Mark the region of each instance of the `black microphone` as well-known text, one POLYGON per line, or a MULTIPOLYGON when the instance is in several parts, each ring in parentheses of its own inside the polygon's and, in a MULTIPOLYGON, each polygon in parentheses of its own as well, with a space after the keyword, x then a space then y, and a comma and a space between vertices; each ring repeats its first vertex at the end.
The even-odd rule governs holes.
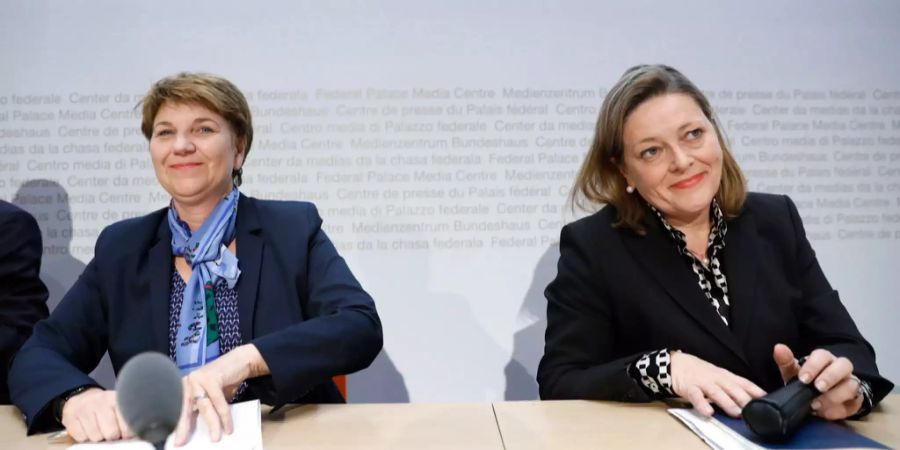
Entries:
POLYGON ((763 397, 752 400, 743 408, 742 413, 743 420, 752 431, 765 441, 776 442, 782 442, 791 437, 810 413, 811 409, 810 404, 821 393, 811 384, 805 384, 795 378, 783 387, 763 397))
POLYGON ((156 449, 163 450, 167 438, 175 429, 180 418, 183 402, 183 391, 180 372, 173 362, 163 354, 155 352, 145 352, 135 356, 124 365, 119 375, 116 390, 117 402, 120 413, 131 431, 139 438, 153 444, 156 449))

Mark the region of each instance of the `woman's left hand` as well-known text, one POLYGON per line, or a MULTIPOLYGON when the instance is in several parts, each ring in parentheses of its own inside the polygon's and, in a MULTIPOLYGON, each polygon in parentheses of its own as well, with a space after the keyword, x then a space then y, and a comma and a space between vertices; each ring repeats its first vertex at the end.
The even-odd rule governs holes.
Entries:
POLYGON ((806 384, 812 383, 821 394, 811 404, 814 414, 829 420, 840 420, 855 414, 859 411, 863 403, 863 396, 859 394, 859 379, 853 375, 853 364, 846 357, 837 357, 827 350, 817 349, 810 354, 801 367, 790 348, 783 344, 778 344, 774 347, 773 356, 780 369, 782 377, 785 383, 796 377, 806 384))
POLYGON ((212 442, 219 442, 222 432, 230 435, 233 431, 233 424, 230 411, 229 400, 233 398, 241 383, 247 379, 263 375, 260 365, 265 366, 263 359, 254 345, 248 344, 235 348, 182 378, 184 396, 182 414, 175 432, 174 442, 176 446, 184 445, 188 440, 197 418, 196 411, 205 422, 212 442))

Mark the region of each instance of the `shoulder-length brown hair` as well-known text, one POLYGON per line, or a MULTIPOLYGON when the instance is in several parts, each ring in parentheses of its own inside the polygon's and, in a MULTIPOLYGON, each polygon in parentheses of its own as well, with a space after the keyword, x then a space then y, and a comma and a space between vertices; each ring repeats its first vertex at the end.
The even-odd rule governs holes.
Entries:
POLYGON ((629 114, 638 106, 649 99, 666 94, 678 93, 688 95, 694 99, 706 117, 713 125, 723 153, 722 179, 715 197, 726 218, 735 218, 742 207, 747 191, 745 178, 732 155, 724 134, 706 97, 695 85, 676 69, 663 65, 642 65, 628 69, 608 93, 603 102, 596 126, 592 144, 581 167, 570 196, 570 204, 586 211, 591 211, 604 204, 613 205, 617 210, 616 226, 630 229, 639 234, 645 234, 643 222, 648 209, 639 195, 626 193, 627 184, 618 167, 623 159, 623 136, 624 124, 629 114))

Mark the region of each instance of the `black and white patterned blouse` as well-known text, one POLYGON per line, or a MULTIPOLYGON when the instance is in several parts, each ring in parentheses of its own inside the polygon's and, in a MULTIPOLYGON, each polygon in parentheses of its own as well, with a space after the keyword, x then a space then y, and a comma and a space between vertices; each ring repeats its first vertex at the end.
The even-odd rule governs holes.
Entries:
POLYGON ((707 258, 701 261, 689 249, 684 233, 671 226, 661 213, 654 207, 650 207, 676 244, 678 249, 697 277, 699 285, 708 300, 725 324, 729 326, 730 310, 730 305, 726 278, 723 272, 719 257, 721 252, 725 245, 725 236, 727 232, 727 226, 720 208, 714 199, 711 206, 712 224, 707 245, 707 258))
MULTIPOLYGON (((662 214, 654 206, 649 206, 675 243, 677 249, 697 277, 698 284, 713 308, 725 324, 729 326, 730 310, 727 282, 719 257, 725 245, 724 239, 728 229, 722 211, 714 199, 711 208, 712 223, 707 246, 707 258, 701 261, 689 250, 684 233, 671 226, 662 214)), ((643 355, 626 368, 630 376, 641 383, 647 393, 654 398, 664 398, 674 396, 670 372, 670 355, 668 349, 660 349, 643 355)))
MULTIPOLYGON (((242 344, 242 339, 240 333, 237 294, 235 290, 228 288, 227 283, 221 279, 215 284, 214 301, 219 325, 220 355, 223 355, 242 344)), ((168 344, 169 344, 169 356, 174 362, 175 358, 175 345, 177 333, 179 326, 179 317, 184 298, 185 283, 178 271, 173 269, 170 287, 168 344)), ((239 397, 244 391, 247 383, 243 383, 236 392, 235 398, 239 397)))
MULTIPOLYGON (((699 286, 725 325, 730 327, 730 304, 726 277, 719 258, 724 247, 727 228, 723 213, 717 202, 713 200, 710 210, 712 224, 707 245, 707 258, 701 262, 688 248, 684 233, 671 226, 662 214, 653 205, 648 205, 676 244, 677 249, 696 276, 699 286)), ((673 390, 671 374, 671 357, 669 349, 661 349, 644 354, 626 367, 627 373, 642 386, 649 397, 658 399, 676 396, 673 390)), ((867 414, 872 408, 872 392, 868 382, 859 379, 859 392, 864 398, 861 409, 853 418, 867 414)))

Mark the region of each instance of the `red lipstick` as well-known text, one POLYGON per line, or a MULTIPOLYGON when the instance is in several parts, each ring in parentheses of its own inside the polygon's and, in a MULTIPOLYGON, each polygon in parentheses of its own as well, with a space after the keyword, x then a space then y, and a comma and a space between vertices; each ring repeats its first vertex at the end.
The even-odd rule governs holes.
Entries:
POLYGON ((702 172, 691 177, 677 182, 671 185, 672 188, 681 189, 686 189, 694 186, 698 184, 706 175, 706 173, 702 172))

